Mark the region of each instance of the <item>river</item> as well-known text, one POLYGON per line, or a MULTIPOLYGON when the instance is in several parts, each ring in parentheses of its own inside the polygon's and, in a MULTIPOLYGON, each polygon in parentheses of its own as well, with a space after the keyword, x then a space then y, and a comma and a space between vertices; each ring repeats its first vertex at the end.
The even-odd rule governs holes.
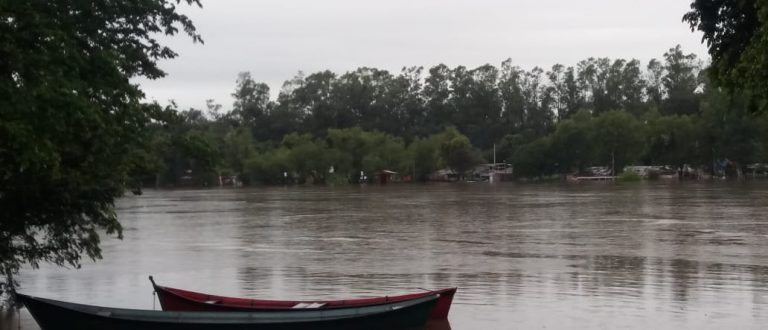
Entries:
MULTIPOLYGON (((37 270, 25 269, 19 277, 22 292, 66 301, 129 308, 158 309, 147 276, 153 274, 158 284, 232 296, 290 299, 384 295, 411 292, 424 288, 459 287, 449 318, 451 329, 764 329, 768 321, 768 182, 658 183, 521 184, 517 183, 487 183, 321 187, 276 187, 272 188, 146 191, 140 196, 127 196, 118 202, 118 215, 124 227, 124 240, 103 237, 103 261, 85 263, 79 270, 43 266, 37 270)), ((38 329, 28 313, 21 311, 21 329, 38 329)), ((19 328, 18 317, 2 317, 3 328, 19 328)))

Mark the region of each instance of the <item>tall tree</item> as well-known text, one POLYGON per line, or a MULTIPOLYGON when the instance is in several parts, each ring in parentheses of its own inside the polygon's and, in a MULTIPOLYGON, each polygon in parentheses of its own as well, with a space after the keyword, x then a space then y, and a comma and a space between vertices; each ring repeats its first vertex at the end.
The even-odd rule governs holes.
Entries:
POLYGON ((669 49, 664 55, 665 61, 664 68, 665 74, 661 81, 667 93, 667 97, 662 106, 663 113, 671 114, 694 114, 698 112, 698 98, 696 91, 699 85, 698 76, 700 70, 695 54, 684 54, 680 45, 675 46, 677 47, 669 49))
POLYGON ((429 74, 425 79, 425 84, 423 93, 426 100, 426 110, 430 120, 432 128, 429 130, 434 134, 453 124, 454 108, 450 102, 451 94, 451 69, 444 64, 439 64, 429 69, 429 74))
POLYGON ((738 95, 728 94, 715 88, 708 88, 703 98, 701 119, 704 132, 704 140, 709 150, 712 150, 712 158, 730 161, 734 167, 743 170, 747 164, 755 162, 759 150, 758 141, 760 136, 757 131, 759 118, 750 104, 749 98, 744 95, 738 95))
POLYGON ((611 111, 602 114, 596 118, 593 125, 595 146, 596 150, 596 159, 597 163, 607 165, 615 170, 614 175, 622 171, 625 165, 631 164, 639 158, 643 148, 644 127, 635 117, 628 113, 623 111, 611 111))
POLYGON ((264 83, 256 83, 249 72, 242 72, 238 74, 235 91, 232 95, 235 100, 233 110, 233 114, 240 122, 251 130, 257 140, 265 140, 269 138, 270 121, 269 123, 270 108, 272 107, 270 100, 270 89, 268 85, 264 83))
POLYGON ((565 67, 560 64, 555 64, 550 71, 546 73, 552 88, 552 95, 555 100, 554 107, 559 121, 567 118, 578 110, 582 106, 581 96, 576 79, 574 67, 565 67))
POLYGON ((622 73, 621 104, 621 108, 637 116, 639 116, 643 114, 647 108, 644 104, 646 86, 646 82, 642 76, 643 73, 641 67, 640 61, 633 59, 626 63, 622 73))
POLYGON ((591 114, 586 111, 581 111, 570 118, 559 122, 551 138, 551 151, 557 168, 560 173, 565 174, 570 173, 574 170, 580 172, 592 162, 595 142, 593 141, 592 122, 591 114))
POLYGON ((665 74, 664 67, 661 62, 656 59, 651 59, 647 66, 647 80, 646 93, 649 104, 657 109, 661 108, 663 99, 666 98, 663 80, 665 74))
POLYGON ((394 77, 385 88, 384 100, 388 109, 386 115, 386 120, 389 124, 395 126, 390 128, 389 132, 396 135, 404 137, 407 140, 411 140, 418 136, 428 135, 429 131, 427 130, 428 118, 425 109, 425 101, 422 93, 423 89, 422 75, 423 67, 404 67, 398 76, 394 77))
POLYGON ((646 146, 646 162, 652 165, 673 165, 677 167, 684 165, 686 162, 691 163, 700 163, 704 141, 701 141, 701 130, 699 121, 695 117, 686 115, 660 116, 657 111, 654 115, 647 119, 646 146))
POLYGON ((310 179, 316 184, 320 184, 325 183, 328 172, 331 165, 331 161, 326 144, 322 139, 315 139, 309 134, 290 133, 283 138, 282 147, 289 149, 288 158, 295 173, 297 182, 303 183, 310 179))
POLYGON ((410 155, 411 164, 411 172, 415 176, 414 180, 426 181, 429 175, 443 166, 440 155, 440 139, 438 135, 433 135, 425 138, 418 138, 409 145, 407 150, 410 155))
POLYGON ((399 124, 390 122, 394 114, 388 113, 390 109, 384 100, 386 87, 393 78, 389 71, 363 67, 354 71, 348 72, 338 78, 332 87, 332 98, 335 102, 336 116, 336 128, 349 128, 358 126, 366 130, 381 129, 389 132, 398 129, 399 124))
POLYGON ((592 110, 596 114, 602 113, 611 110, 612 105, 608 97, 607 86, 611 64, 609 58, 589 58, 578 63, 577 69, 577 73, 579 84, 585 99, 588 105, 592 110))
MULTIPOLYGON (((361 179, 361 171, 365 170, 363 162, 366 157, 376 145, 373 143, 372 134, 357 127, 345 129, 328 129, 328 139, 329 147, 340 152, 334 154, 338 157, 330 162, 334 167, 336 172, 344 173, 351 182, 359 182, 361 179)), ((372 173, 363 173, 362 175, 369 175, 372 173)))
POLYGON ((625 88, 624 83, 624 75, 626 60, 620 59, 616 59, 607 70, 606 78, 605 101, 605 107, 610 110, 619 110, 624 102, 624 92, 625 88))
POLYGON ((551 137, 543 137, 521 146, 516 150, 512 158, 512 162, 514 166, 515 175, 518 177, 535 177, 542 178, 546 175, 552 174, 556 168, 555 162, 551 156, 551 137))
POLYGON ((465 173, 474 166, 482 161, 479 151, 473 147, 468 138, 462 134, 455 128, 449 126, 441 135, 440 153, 445 165, 454 170, 463 180, 465 173))
POLYGON ((472 142, 482 148, 488 148, 503 135, 502 128, 498 123, 501 116, 502 107, 498 89, 498 83, 499 71, 493 66, 487 64, 471 70, 467 70, 461 65, 454 70, 452 84, 453 104, 456 110, 454 122, 461 132, 469 137, 472 142))
POLYGON ((248 180, 246 162, 250 159, 255 156, 256 152, 253 142, 253 136, 249 128, 245 127, 238 127, 227 132, 222 139, 222 146, 221 151, 225 167, 221 174, 228 175, 235 175, 239 177, 247 184, 248 180))
POLYGON ((542 82, 543 69, 536 67, 530 71, 526 72, 522 78, 521 87, 525 117, 524 128, 531 131, 537 136, 543 136, 547 134, 552 127, 554 114, 550 107, 552 102, 550 97, 544 93, 547 87, 542 82))
POLYGON ((512 65, 511 58, 502 62, 501 76, 499 82, 499 90, 501 95, 502 113, 502 121, 508 133, 517 133, 522 130, 526 120, 525 105, 522 88, 522 80, 525 72, 520 68, 512 65))
POLYGON ((320 72, 314 73, 306 77, 298 76, 288 84, 282 93, 279 99, 282 106, 286 106, 303 118, 303 122, 310 132, 317 136, 321 136, 325 135, 328 129, 337 127, 337 113, 332 96, 332 90, 336 80, 336 74, 328 70, 320 72))
POLYGON ((158 60, 175 58, 177 54, 157 41, 156 34, 176 35, 180 28, 195 41, 201 41, 191 21, 176 11, 179 3, 201 5, 197 0, 168 1, 152 0, 137 2, 95 0, 91 1, 5 1, 0 4, 0 89, 0 275, 5 277, 4 284, 14 286, 12 277, 24 262, 36 266, 43 261, 78 267, 83 255, 95 259, 101 256, 99 245, 101 231, 122 237, 122 230, 114 210, 114 200, 124 193, 135 160, 130 158, 132 149, 143 146, 145 128, 157 107, 141 105, 143 93, 130 79, 143 76, 152 80, 165 75, 157 65, 158 60))

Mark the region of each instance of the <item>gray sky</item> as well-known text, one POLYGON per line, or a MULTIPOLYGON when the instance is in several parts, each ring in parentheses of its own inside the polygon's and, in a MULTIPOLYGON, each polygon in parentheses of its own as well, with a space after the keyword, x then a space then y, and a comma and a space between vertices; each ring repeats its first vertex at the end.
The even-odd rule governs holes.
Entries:
POLYGON ((443 62, 451 67, 462 65, 472 68, 488 63, 498 66, 504 59, 511 58, 515 64, 527 69, 537 66, 548 68, 557 63, 572 65, 587 57, 636 58, 645 63, 652 58, 660 58, 665 51, 679 43, 686 52, 693 52, 704 60, 708 59, 699 33, 693 33, 680 19, 689 8, 690 0, 378 0, 203 0, 203 8, 181 8, 193 19, 206 44, 193 44, 189 38, 179 36, 166 41, 181 57, 160 63, 169 76, 157 81, 138 80, 149 99, 165 104, 172 98, 184 109, 191 107, 204 108, 206 99, 213 99, 230 110, 237 72, 250 71, 255 80, 269 84, 274 99, 283 82, 295 76, 298 71, 309 73, 327 69, 340 73, 364 66, 386 69, 396 73, 404 66, 432 66, 443 62))

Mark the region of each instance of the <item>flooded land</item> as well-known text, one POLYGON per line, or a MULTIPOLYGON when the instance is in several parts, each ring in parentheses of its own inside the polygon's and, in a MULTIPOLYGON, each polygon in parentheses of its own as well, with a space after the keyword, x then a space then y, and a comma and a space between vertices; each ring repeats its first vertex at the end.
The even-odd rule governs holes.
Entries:
MULTIPOLYGON (((159 284, 225 295, 288 299, 383 295, 418 291, 422 288, 460 287, 447 324, 440 329, 762 329, 768 322, 768 183, 762 182, 638 183, 541 184, 489 183, 322 187, 281 187, 273 188, 151 191, 121 199, 118 203, 125 239, 102 238, 104 259, 96 263, 86 262, 80 271, 44 266, 38 270, 23 269, 19 281, 23 293, 82 303, 145 309, 158 308, 147 275, 153 275, 159 284)), ((21 311, 21 329, 37 329, 27 312, 21 311)), ((5 315, 2 328, 17 328, 18 317, 5 315)))

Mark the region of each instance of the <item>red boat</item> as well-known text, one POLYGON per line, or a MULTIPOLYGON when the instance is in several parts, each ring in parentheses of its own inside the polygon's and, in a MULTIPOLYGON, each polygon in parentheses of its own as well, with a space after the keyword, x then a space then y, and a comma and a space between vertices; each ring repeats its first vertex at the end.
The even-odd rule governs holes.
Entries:
POLYGON ((446 319, 455 293, 458 288, 447 288, 438 290, 394 296, 337 300, 295 301, 273 300, 263 300, 239 298, 219 296, 156 285, 151 275, 149 278, 159 299, 163 311, 298 311, 310 309, 320 310, 325 309, 355 308, 397 302, 402 302, 421 298, 432 295, 438 294, 439 298, 430 315, 430 319, 446 319))

